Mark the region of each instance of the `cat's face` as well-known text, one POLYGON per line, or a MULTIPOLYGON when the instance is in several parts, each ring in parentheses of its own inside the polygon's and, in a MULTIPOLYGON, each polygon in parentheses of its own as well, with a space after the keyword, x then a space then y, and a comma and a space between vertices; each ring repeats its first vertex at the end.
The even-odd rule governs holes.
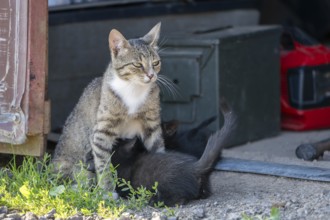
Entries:
POLYGON ((160 23, 159 23, 149 31, 144 37, 136 39, 126 40, 121 33, 114 29, 110 32, 109 37, 109 45, 111 53, 112 61, 112 65, 116 72, 119 77, 124 80, 133 83, 141 84, 143 85, 151 83, 156 82, 161 66, 161 62, 158 53, 158 48, 157 44, 159 37, 160 27, 160 23))

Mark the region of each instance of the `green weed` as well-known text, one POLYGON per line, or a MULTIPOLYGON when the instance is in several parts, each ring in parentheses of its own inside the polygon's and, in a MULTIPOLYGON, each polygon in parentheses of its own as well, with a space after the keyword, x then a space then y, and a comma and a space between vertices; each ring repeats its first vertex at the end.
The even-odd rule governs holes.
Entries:
MULTIPOLYGON (((135 210, 140 210, 148 205, 149 201, 157 192, 157 182, 151 191, 143 187, 134 190, 129 181, 122 180, 117 177, 114 167, 111 167, 111 171, 116 184, 117 184, 129 191, 129 198, 125 200, 120 198, 116 200, 112 199, 112 194, 103 190, 98 186, 90 186, 87 175, 83 172, 76 175, 76 183, 72 185, 72 182, 60 180, 60 176, 53 174, 51 165, 49 165, 50 156, 46 155, 42 160, 37 160, 32 157, 25 158, 21 166, 17 166, 14 159, 7 168, 0 169, 0 206, 6 206, 10 209, 19 210, 24 213, 30 211, 39 216, 49 213, 52 209, 56 210, 55 218, 65 218, 80 213, 89 216, 95 213, 102 217, 112 219, 117 218, 128 209, 135 210)), ((159 208, 167 207, 159 205, 159 208)))
POLYGON ((249 216, 244 213, 242 215, 242 219, 245 220, 280 220, 280 212, 278 208, 274 207, 272 207, 270 212, 270 216, 269 217, 257 216, 249 216))

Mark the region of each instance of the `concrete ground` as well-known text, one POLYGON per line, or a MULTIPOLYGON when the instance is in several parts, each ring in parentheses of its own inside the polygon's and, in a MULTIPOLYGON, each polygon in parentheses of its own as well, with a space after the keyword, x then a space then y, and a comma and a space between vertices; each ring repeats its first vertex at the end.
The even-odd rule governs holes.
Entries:
MULTIPOLYGON (((279 209, 281 220, 328 220, 330 215, 330 182, 313 181, 268 175, 261 175, 252 173, 248 173, 221 171, 214 171, 211 176, 212 196, 205 200, 200 200, 194 201, 180 208, 177 215, 181 219, 202 219, 213 220, 217 219, 234 220, 243 219, 244 213, 254 219, 266 219, 269 217, 271 208, 275 207, 279 209)), ((330 130, 323 130, 319 131, 297 132, 287 131, 283 131, 275 137, 268 138, 248 143, 228 149, 224 149, 223 156, 227 158, 234 158, 290 165, 297 165, 306 167, 318 167, 325 168, 330 170, 330 152, 325 153, 324 157, 316 161, 304 161, 296 157, 295 152, 296 148, 301 144, 321 141, 330 137, 330 130)))
MULTIPOLYGON (((280 219, 284 220, 288 219, 325 220, 329 219, 330 213, 330 182, 311 181, 281 177, 269 175, 259 175, 251 173, 247 173, 216 171, 212 174, 212 182, 213 194, 206 202, 198 201, 183 209, 183 219, 191 217, 193 219, 197 216, 192 216, 187 213, 193 213, 198 207, 204 210, 206 219, 242 219, 242 212, 252 217, 261 216, 265 217, 269 215, 271 207, 277 207, 280 211, 280 219)), ((278 136, 256 141, 224 150, 223 156, 228 157, 291 165, 298 165, 310 167, 318 167, 330 169, 330 152, 326 152, 323 157, 316 161, 304 161, 296 157, 295 150, 300 144, 317 142, 326 139, 330 138, 330 130, 322 130, 318 131, 297 132, 287 131, 282 131, 278 136)))
POLYGON ((273 162, 277 163, 294 165, 313 166, 326 168, 330 168, 330 152, 325 152, 324 156, 316 161, 304 161, 296 157, 295 152, 296 148, 301 144, 312 143, 324 140, 330 138, 330 128, 329 130, 309 131, 299 132, 287 131, 283 131, 277 136, 256 141, 237 146, 227 149, 225 149, 223 153, 224 157, 230 157, 234 158, 254 160, 268 162, 273 162))

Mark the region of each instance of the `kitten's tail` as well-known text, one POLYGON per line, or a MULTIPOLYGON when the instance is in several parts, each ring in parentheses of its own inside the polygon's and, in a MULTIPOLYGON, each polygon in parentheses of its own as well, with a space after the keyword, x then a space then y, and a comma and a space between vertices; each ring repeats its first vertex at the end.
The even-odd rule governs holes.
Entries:
POLYGON ((210 136, 209 138, 206 146, 204 152, 201 157, 196 163, 196 167, 197 169, 201 174, 209 172, 214 166, 221 154, 221 152, 223 148, 228 142, 232 133, 236 126, 236 115, 231 111, 227 112, 224 112, 224 124, 222 128, 215 133, 210 136))
POLYGON ((215 116, 211 116, 213 117, 209 118, 202 122, 196 127, 191 130, 190 135, 194 135, 193 136, 197 134, 199 131, 200 130, 201 130, 205 128, 209 125, 216 120, 217 117, 215 116))

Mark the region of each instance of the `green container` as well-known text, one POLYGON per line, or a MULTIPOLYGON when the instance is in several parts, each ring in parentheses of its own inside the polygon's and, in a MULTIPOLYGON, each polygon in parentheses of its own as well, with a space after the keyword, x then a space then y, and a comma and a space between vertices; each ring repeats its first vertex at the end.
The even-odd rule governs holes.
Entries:
POLYGON ((281 28, 277 26, 255 26, 251 27, 236 27, 220 31, 210 32, 206 31, 201 34, 188 34, 184 36, 167 38, 161 54, 162 58, 162 74, 166 75, 178 88, 180 95, 173 96, 169 93, 163 92, 162 97, 162 118, 166 121, 174 119, 181 121, 183 129, 195 127, 204 120, 213 116, 218 116, 216 122, 208 127, 214 131, 222 127, 223 121, 219 105, 220 97, 224 97, 238 117, 237 126, 228 147, 259 139, 276 135, 280 130, 280 82, 279 43, 281 28))

